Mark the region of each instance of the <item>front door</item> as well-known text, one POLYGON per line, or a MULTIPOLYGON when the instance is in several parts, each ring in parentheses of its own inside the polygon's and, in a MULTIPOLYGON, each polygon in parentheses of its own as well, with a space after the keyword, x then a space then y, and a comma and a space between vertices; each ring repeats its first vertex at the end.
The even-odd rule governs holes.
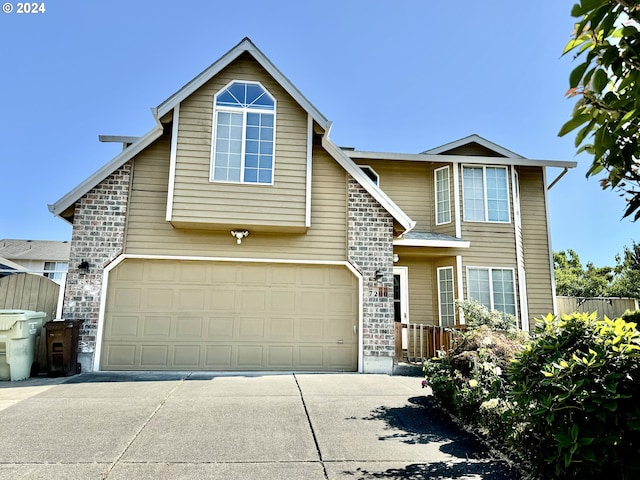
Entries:
MULTIPOLYGON (((408 267, 393 267, 394 279, 394 321, 403 323, 408 326, 409 322, 408 301, 408 267)), ((402 328, 402 349, 408 349, 408 328, 402 328)))

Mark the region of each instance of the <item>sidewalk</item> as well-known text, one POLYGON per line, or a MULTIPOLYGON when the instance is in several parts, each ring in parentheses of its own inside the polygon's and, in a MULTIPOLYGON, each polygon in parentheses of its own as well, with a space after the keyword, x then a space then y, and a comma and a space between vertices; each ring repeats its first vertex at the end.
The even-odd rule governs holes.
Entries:
POLYGON ((130 374, 87 373, 66 379, 42 379, 39 385, 28 385, 35 380, 0 385, 0 422, 4 436, 0 453, 0 479, 32 478, 101 479, 315 479, 505 479, 518 478, 502 462, 490 459, 487 450, 428 409, 419 378, 378 375, 337 374, 303 374, 220 376, 204 373, 130 374))

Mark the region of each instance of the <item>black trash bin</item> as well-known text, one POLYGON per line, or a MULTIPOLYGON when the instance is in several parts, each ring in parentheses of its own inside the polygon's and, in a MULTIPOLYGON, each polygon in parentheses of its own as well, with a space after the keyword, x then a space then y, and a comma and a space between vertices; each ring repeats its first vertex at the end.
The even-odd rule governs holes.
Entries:
POLYGON ((80 373, 81 367, 77 360, 79 329, 84 320, 58 320, 46 322, 44 326, 46 334, 47 360, 48 372, 48 376, 68 376, 80 373))

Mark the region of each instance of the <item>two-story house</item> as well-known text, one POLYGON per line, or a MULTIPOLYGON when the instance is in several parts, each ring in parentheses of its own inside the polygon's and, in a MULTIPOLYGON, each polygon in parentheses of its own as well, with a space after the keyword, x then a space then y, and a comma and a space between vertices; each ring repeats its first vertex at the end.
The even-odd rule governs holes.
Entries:
POLYGON ((81 333, 83 349, 79 356, 86 370, 284 370, 393 372, 394 321, 449 325, 460 322, 454 301, 474 297, 491 308, 514 314, 525 330, 536 317, 554 310, 554 293, 547 207, 547 167, 572 168, 575 162, 528 160, 475 135, 419 154, 376 153, 339 148, 329 137, 331 124, 249 39, 245 39, 153 110, 156 125, 142 138, 121 137, 125 150, 49 208, 53 213, 73 224, 70 267, 67 279, 63 318, 85 320, 81 333))

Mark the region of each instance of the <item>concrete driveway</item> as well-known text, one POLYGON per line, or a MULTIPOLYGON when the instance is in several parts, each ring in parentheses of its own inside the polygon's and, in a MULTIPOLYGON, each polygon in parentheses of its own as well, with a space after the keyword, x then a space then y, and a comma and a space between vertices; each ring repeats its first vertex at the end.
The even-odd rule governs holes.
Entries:
POLYGON ((488 452, 429 408, 418 377, 345 374, 296 374, 233 376, 198 373, 87 373, 66 379, 34 379, 23 382, 0 382, 0 479, 256 479, 332 479, 506 479, 519 478, 501 462, 491 458, 488 452))

